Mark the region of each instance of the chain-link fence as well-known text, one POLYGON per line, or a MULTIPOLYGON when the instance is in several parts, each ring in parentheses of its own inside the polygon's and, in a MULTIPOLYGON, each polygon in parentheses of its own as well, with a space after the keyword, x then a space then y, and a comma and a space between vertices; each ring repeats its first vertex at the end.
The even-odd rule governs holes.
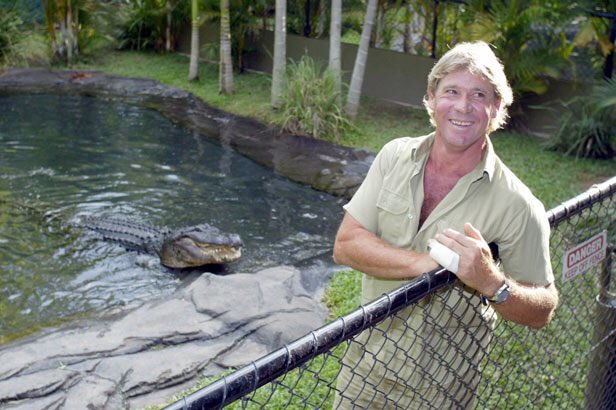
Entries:
POLYGON ((441 269, 430 272, 233 373, 221 378, 203 389, 171 405, 169 409, 256 408, 292 409, 301 408, 543 408, 616 409, 616 270, 612 263, 616 238, 616 176, 548 212, 552 228, 551 241, 552 263, 561 300, 552 323, 539 331, 497 318, 493 310, 481 302, 480 298, 462 287, 453 274, 441 269))

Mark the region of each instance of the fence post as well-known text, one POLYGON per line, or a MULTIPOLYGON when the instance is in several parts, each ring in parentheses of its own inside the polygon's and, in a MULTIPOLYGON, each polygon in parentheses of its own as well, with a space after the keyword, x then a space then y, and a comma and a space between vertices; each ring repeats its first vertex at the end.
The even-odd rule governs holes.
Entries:
MULTIPOLYGON (((600 292, 596 299, 595 330, 592 342, 585 396, 586 404, 586 409, 607 410, 616 408, 616 334, 614 330, 616 326, 616 292, 610 292, 610 283, 613 266, 613 256, 616 249, 612 246, 608 246, 606 258, 599 282, 600 292)), ((611 285, 616 286, 616 282, 611 285)))

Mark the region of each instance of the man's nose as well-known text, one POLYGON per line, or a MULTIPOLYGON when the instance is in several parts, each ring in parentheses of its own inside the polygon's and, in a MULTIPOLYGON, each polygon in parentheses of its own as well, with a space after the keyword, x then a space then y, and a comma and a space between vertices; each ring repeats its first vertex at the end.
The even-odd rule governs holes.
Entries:
POLYGON ((455 108, 460 112, 464 113, 468 113, 472 111, 472 103, 469 96, 465 94, 462 94, 458 100, 457 100, 455 108))

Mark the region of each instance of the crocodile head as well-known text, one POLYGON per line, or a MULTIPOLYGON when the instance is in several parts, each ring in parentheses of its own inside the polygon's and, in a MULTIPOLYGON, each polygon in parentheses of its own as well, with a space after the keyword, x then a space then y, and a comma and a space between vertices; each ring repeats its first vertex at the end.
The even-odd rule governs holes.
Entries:
POLYGON ((202 224, 176 230, 165 236, 159 255, 162 265, 172 268, 185 268, 201 266, 211 264, 223 264, 235 261, 241 257, 241 250, 243 243, 239 236, 240 235, 223 233, 218 229, 207 224, 202 224))

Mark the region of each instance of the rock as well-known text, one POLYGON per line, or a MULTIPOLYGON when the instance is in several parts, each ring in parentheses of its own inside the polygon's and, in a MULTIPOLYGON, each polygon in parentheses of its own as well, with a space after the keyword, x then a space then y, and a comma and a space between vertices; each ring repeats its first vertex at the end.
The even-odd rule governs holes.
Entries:
POLYGON ((243 366, 271 351, 304 335, 323 324, 327 311, 302 285, 300 271, 291 267, 277 267, 250 274, 222 276, 206 273, 165 299, 148 303, 114 320, 104 319, 74 324, 69 327, 57 329, 39 337, 24 340, 0 347, 0 406, 10 408, 53 408, 80 409, 88 407, 98 409, 132 408, 159 404, 193 384, 204 375, 217 375, 223 368, 243 366))

